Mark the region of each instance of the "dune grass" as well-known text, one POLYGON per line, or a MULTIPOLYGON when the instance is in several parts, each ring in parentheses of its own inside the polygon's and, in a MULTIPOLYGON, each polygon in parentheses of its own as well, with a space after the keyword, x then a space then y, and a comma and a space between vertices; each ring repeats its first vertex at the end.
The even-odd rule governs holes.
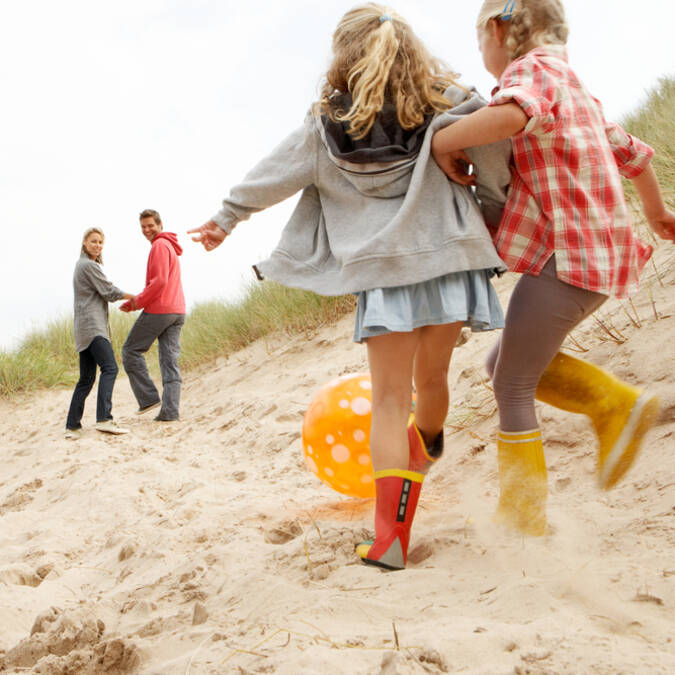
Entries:
MULTIPOLYGON (((242 300, 232 303, 213 301, 196 305, 187 318, 182 334, 181 368, 188 370, 229 354, 268 334, 281 331, 290 334, 308 332, 333 321, 354 308, 354 300, 352 296, 324 297, 310 292, 291 289, 267 280, 263 283, 253 282, 245 290, 242 300)), ((46 323, 46 327, 32 331, 13 352, 0 351, 0 397, 9 397, 16 394, 46 388, 73 387, 79 376, 79 359, 75 350, 72 329, 72 316, 65 316, 46 323)), ((116 358, 121 367, 121 347, 136 317, 111 309, 110 316, 111 337, 116 358)), ((148 353, 147 360, 151 373, 157 374, 156 344, 148 353)))
MULTIPOLYGON (((675 114, 675 74, 661 78, 658 83, 647 95, 646 99, 637 109, 622 120, 622 125, 628 132, 644 141, 656 150, 652 163, 659 178, 665 200, 671 207, 675 205, 675 114)), ((639 199, 629 180, 624 182, 626 194, 630 201, 639 205, 639 199)))
MULTIPOLYGON (((289 288, 267 281, 262 284, 255 282, 248 286, 241 301, 234 303, 211 301, 196 306, 188 316, 182 336, 181 366, 186 370, 208 363, 220 356, 225 356, 268 334, 281 331, 289 334, 307 332, 332 321, 355 307, 352 296, 329 298, 289 288)), ((51 321, 43 328, 31 332, 15 351, 0 351, 0 396, 7 397, 18 393, 44 388, 73 386, 78 376, 78 358, 75 352, 72 334, 72 317, 63 317, 51 321)), ((653 163, 659 177, 666 200, 671 206, 675 204, 675 115, 675 76, 663 77, 634 112, 623 119, 621 125, 656 149, 653 163)), ((111 314, 111 331, 114 350, 121 364, 121 346, 135 318, 113 310, 111 314)), ((637 209, 639 200, 629 181, 625 181, 626 194, 637 209)), ((156 374, 157 366, 152 348, 147 361, 156 374)))
POLYGON ((229 354, 266 335, 281 331, 287 334, 304 333, 333 322, 354 308, 354 298, 350 296, 326 297, 309 292, 289 288, 266 280, 264 283, 254 282, 247 286, 243 300, 237 303, 209 302, 198 305, 192 310, 183 330, 181 364, 188 369, 210 362, 216 357, 229 354))

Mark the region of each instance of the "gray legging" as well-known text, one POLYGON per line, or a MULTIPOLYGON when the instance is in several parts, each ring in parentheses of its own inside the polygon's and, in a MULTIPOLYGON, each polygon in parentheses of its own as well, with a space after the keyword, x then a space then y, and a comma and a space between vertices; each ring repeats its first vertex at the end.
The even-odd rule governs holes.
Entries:
POLYGON ((538 428, 534 403, 536 389, 542 374, 560 348, 565 338, 579 323, 602 305, 607 296, 567 284, 557 278, 555 260, 553 255, 538 277, 526 274, 519 279, 511 296, 505 320, 505 327, 499 340, 490 352, 486 364, 487 371, 492 380, 499 411, 501 430, 515 432, 538 428))

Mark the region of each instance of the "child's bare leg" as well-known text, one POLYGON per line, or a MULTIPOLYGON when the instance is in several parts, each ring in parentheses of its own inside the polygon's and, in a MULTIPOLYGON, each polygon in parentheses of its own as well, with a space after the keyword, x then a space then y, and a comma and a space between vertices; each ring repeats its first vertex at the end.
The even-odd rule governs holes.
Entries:
POLYGON ((411 404, 413 360, 419 340, 419 329, 413 332, 391 333, 367 339, 367 345, 372 387, 371 458, 375 472, 391 468, 408 469, 409 451, 407 433, 407 422, 411 404))
POLYGON ((458 322, 437 326, 426 326, 419 329, 420 337, 414 360, 414 379, 417 396, 415 408, 415 422, 427 445, 431 445, 442 429, 449 408, 448 372, 451 356, 463 323, 458 322))

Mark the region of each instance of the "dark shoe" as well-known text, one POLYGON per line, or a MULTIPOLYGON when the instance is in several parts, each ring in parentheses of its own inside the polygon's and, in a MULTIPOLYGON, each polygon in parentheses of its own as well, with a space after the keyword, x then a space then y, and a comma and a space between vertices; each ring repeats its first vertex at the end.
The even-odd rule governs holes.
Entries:
POLYGON ((161 401, 157 401, 147 406, 140 408, 136 411, 136 415, 140 415, 145 413, 161 405, 161 401))
POLYGON ((180 421, 178 417, 169 419, 170 418, 166 418, 160 417, 159 415, 155 417, 153 421, 168 422, 180 421))
POLYGON ((431 446, 427 447, 421 433, 418 428, 415 421, 414 415, 411 412, 408 425, 409 457, 409 470, 412 471, 426 474, 434 463, 442 456, 444 448, 443 430, 439 433, 431 446))

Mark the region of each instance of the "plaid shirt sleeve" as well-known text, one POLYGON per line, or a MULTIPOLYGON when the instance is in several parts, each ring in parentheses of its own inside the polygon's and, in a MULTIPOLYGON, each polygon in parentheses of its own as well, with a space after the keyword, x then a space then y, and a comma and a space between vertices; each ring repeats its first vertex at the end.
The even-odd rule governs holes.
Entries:
POLYGON ((631 179, 641 174, 650 162, 654 154, 654 150, 648 145, 639 139, 629 134, 618 125, 613 123, 607 123, 606 132, 619 172, 624 178, 631 179))
POLYGON ((539 68, 533 59, 521 58, 511 63, 503 75, 500 84, 500 88, 493 96, 489 104, 493 106, 512 102, 518 104, 528 117, 529 121, 524 130, 525 133, 544 134, 551 132, 556 126, 556 117, 555 94, 556 84, 550 76, 543 68, 539 68))

